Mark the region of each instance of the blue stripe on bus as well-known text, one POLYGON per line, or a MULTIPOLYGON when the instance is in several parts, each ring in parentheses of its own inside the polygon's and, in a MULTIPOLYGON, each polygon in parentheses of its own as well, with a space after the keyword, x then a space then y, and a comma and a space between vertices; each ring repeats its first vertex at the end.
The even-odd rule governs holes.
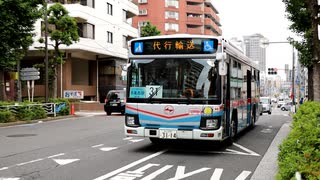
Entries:
POLYGON ((173 123, 186 122, 200 122, 201 116, 196 116, 186 117, 178 119, 167 120, 163 118, 160 118, 148 115, 140 114, 139 115, 139 119, 142 120, 147 120, 157 122, 173 123))
POLYGON ((142 128, 143 127, 154 128, 166 128, 181 129, 191 129, 189 130, 194 129, 199 129, 200 126, 188 126, 180 125, 182 126, 174 125, 157 125, 147 124, 141 123, 142 128))

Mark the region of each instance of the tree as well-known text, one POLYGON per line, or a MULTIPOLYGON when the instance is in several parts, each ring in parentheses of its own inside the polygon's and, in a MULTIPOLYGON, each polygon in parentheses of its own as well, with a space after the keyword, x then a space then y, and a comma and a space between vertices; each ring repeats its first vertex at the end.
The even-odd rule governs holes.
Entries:
POLYGON ((39 0, 0 0, 0 59, 0 100, 6 100, 5 88, 4 83, 4 71, 11 71, 16 69, 16 63, 22 59, 28 48, 33 42, 32 40, 35 21, 41 17, 41 13, 38 8, 38 6, 43 1, 39 0))
POLYGON ((320 58, 320 43, 318 35, 318 26, 319 22, 318 18, 319 8, 317 0, 283 0, 286 7, 287 17, 292 23, 289 28, 298 35, 302 37, 302 41, 295 41, 291 39, 292 42, 295 47, 300 53, 299 59, 302 65, 308 68, 308 98, 315 101, 320 101, 320 58))
POLYGON ((147 24, 145 26, 141 27, 141 31, 140 33, 141 37, 154 36, 162 34, 160 33, 162 32, 158 30, 156 26, 153 25, 149 22, 147 22, 147 24))
MULTIPOLYGON (((56 98, 57 96, 57 69, 58 65, 65 63, 64 62, 62 54, 59 48, 60 45, 64 45, 69 46, 75 42, 79 41, 78 28, 76 20, 73 17, 69 16, 69 12, 59 3, 56 3, 48 8, 48 22, 49 26, 48 31, 50 39, 54 44, 50 44, 54 49, 53 57, 49 60, 50 76, 50 80, 52 88, 51 97, 56 98)), ((42 37, 39 41, 43 43, 42 37)))

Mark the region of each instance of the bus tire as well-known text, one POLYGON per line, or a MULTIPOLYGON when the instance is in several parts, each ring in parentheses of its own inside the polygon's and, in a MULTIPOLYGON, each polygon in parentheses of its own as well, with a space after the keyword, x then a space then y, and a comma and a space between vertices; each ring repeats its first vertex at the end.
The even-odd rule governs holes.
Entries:
POLYGON ((255 106, 253 106, 252 117, 251 115, 252 119, 252 123, 250 124, 250 128, 254 128, 255 126, 256 121, 257 117, 256 114, 256 110, 255 106))
POLYGON ((229 137, 228 137, 226 141, 226 145, 230 146, 231 145, 232 145, 234 141, 237 134, 237 125, 238 127, 237 122, 238 124, 237 119, 236 117, 237 113, 235 110, 233 113, 232 119, 230 124, 231 128, 231 132, 229 137))

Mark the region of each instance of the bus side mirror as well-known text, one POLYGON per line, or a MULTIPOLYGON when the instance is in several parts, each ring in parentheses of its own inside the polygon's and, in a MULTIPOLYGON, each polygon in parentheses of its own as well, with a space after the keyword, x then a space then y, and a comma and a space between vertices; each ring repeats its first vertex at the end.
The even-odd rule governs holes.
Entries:
POLYGON ((225 62, 220 61, 219 64, 219 75, 223 76, 227 75, 227 63, 225 62))

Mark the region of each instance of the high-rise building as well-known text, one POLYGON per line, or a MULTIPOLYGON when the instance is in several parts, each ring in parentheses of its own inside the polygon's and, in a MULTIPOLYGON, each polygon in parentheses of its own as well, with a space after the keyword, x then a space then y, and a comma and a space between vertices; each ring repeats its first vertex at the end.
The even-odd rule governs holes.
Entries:
POLYGON ((245 54, 253 61, 257 63, 261 72, 265 72, 266 70, 266 49, 261 47, 260 46, 260 39, 264 38, 264 36, 260 34, 255 34, 248 36, 244 36, 245 54))
POLYGON ((143 26, 149 21, 153 25, 154 25, 160 30, 162 35, 169 34, 183 33, 192 34, 201 34, 218 36, 222 34, 220 27, 220 19, 218 15, 218 11, 213 4, 212 0, 133 0, 138 4, 139 10, 139 15, 133 18, 133 26, 139 29, 143 26))

